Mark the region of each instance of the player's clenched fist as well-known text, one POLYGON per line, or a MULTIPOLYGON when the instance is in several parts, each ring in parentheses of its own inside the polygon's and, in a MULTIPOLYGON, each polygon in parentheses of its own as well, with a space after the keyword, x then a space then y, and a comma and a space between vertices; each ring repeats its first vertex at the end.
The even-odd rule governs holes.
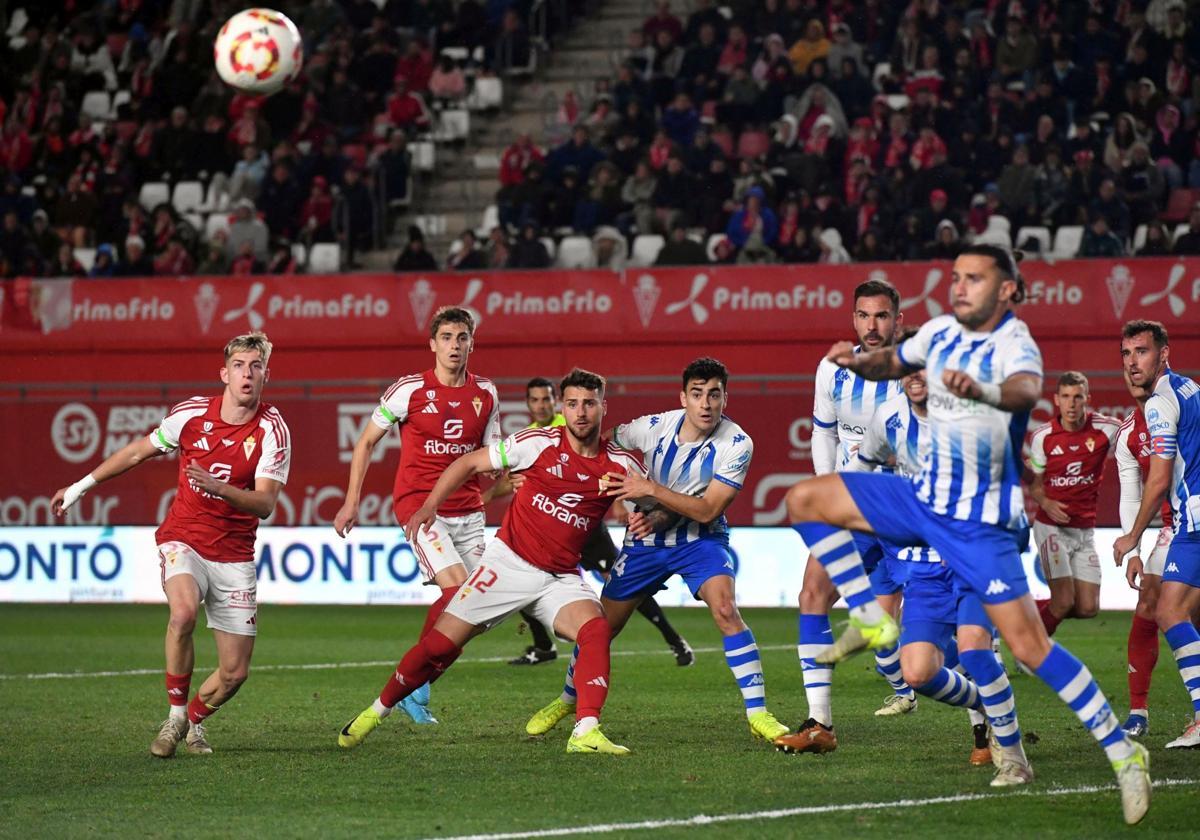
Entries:
POLYGON ((945 370, 942 375, 943 383, 951 393, 961 398, 978 400, 982 394, 979 386, 973 378, 964 372, 955 370, 945 370))

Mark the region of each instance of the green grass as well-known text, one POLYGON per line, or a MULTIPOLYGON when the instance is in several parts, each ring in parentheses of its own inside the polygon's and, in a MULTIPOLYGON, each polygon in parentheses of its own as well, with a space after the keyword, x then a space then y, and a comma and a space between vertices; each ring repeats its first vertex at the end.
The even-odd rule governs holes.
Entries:
MULTIPOLYGON (((700 652, 696 667, 678 669, 653 629, 636 617, 614 647, 614 668, 605 731, 635 751, 628 759, 565 755, 566 723, 542 740, 527 739, 522 728, 529 714, 559 692, 563 662, 522 669, 477 659, 515 655, 526 642, 510 623, 475 641, 452 671, 434 687, 433 706, 443 724, 417 729, 398 713, 352 753, 336 748, 337 729, 373 698, 390 673, 391 665, 320 670, 259 670, 208 727, 216 755, 156 760, 146 751, 167 706, 160 672, 165 608, 145 606, 0 606, 0 674, 154 668, 155 674, 64 679, 0 679, 0 835, 16 837, 98 835, 210 836, 361 836, 419 837, 538 829, 969 794, 989 794, 990 771, 968 766, 969 732, 965 714, 923 699, 917 713, 895 720, 872 715, 887 691, 865 656, 837 669, 834 700, 841 746, 832 756, 785 756, 751 740, 729 671, 719 652, 700 652)), ((1027 791, 979 801, 829 813, 645 832, 639 836, 913 836, 1111 836, 1125 832, 1115 791, 1047 797, 1053 789, 1109 784, 1113 778, 1102 753, 1065 707, 1033 678, 1017 676, 1013 681, 1037 779, 1027 791)), ((423 616, 418 608, 263 607, 255 666, 395 660, 411 642, 423 616)), ((783 610, 750 610, 745 614, 764 650, 769 708, 791 724, 804 716, 802 685, 794 651, 795 613, 783 610)), ((1200 779, 1200 754, 1161 748, 1180 732, 1191 711, 1169 652, 1164 646, 1154 684, 1151 748, 1157 778, 1200 779)), ((1086 661, 1124 715, 1126 614, 1107 614, 1089 622, 1066 622, 1060 638, 1086 661)), ((1159 788, 1140 834, 1195 836, 1197 785, 1159 788)), ((696 648, 720 645, 705 611, 675 609, 670 616, 696 648)), ((210 634, 198 630, 196 685, 215 660, 210 634)))

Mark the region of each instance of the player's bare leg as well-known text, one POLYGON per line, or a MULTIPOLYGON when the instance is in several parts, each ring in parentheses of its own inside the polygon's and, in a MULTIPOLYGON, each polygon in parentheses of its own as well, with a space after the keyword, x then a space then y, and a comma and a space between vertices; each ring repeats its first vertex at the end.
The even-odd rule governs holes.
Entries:
POLYGON ((1200 633, 1192 622, 1192 618, 1200 607, 1200 589, 1177 580, 1170 580, 1162 582, 1156 611, 1158 624, 1171 648, 1193 708, 1193 720, 1185 729, 1182 735, 1165 746, 1169 749, 1191 749, 1200 748, 1200 680, 1195 673, 1195 663, 1200 657, 1200 633))
POLYGON ((848 601, 851 618, 850 628, 829 648, 814 659, 819 663, 834 663, 863 648, 878 649, 893 644, 899 638, 899 628, 894 619, 885 612, 873 594, 850 530, 869 533, 873 531, 839 475, 830 474, 799 482, 789 490, 786 499, 789 518, 812 552, 826 569, 841 595, 848 601))
POLYGON ((486 626, 472 624, 443 611, 434 624, 402 658, 378 697, 341 730, 337 743, 344 748, 356 748, 392 711, 403 699, 425 684, 434 682, 456 661, 466 643, 472 638, 486 631, 486 626))
POLYGON ((190 727, 187 737, 188 752, 202 754, 212 753, 212 749, 206 739, 203 722, 235 695, 247 678, 255 640, 254 636, 235 634, 213 629, 218 657, 218 667, 202 684, 188 707, 188 716, 190 727))
POLYGON ((1159 630, 1156 614, 1157 605, 1162 583, 1162 576, 1145 574, 1141 578, 1137 604, 1128 635, 1127 648, 1129 703, 1129 714, 1122 728, 1132 737, 1141 737, 1148 733, 1148 697, 1153 671, 1159 656, 1159 630))
POLYGON ((742 618, 736 604, 733 576, 725 574, 716 574, 706 580, 695 594, 709 607, 715 625, 721 634, 726 661, 740 690, 749 727, 753 736, 769 743, 789 732, 767 709, 765 697, 765 683, 759 650, 752 632, 742 618))
POLYGON ((569 602, 559 610, 554 620, 554 632, 562 637, 575 640, 577 653, 574 668, 578 699, 575 712, 576 722, 566 748, 567 753, 627 755, 630 751, 627 747, 611 743, 601 730, 599 721, 602 709, 607 697, 611 677, 610 664, 610 645, 613 632, 600 605, 591 599, 569 602))
POLYGON ((157 757, 167 758, 173 756, 179 743, 187 736, 189 729, 187 707, 194 662, 193 634, 199 608, 200 594, 196 580, 189 574, 177 574, 167 580, 164 586, 169 608, 169 617, 165 639, 166 680, 170 710, 168 718, 161 724, 159 733, 150 746, 150 752, 157 757))
POLYGON ((1149 756, 1145 748, 1131 740, 1119 726, 1105 697, 1086 666, 1061 646, 1051 641, 1045 630, 1031 596, 1027 594, 1007 602, 985 605, 989 617, 1016 658, 1059 694, 1105 751, 1116 773, 1126 822, 1132 824, 1140 821, 1148 810, 1150 797, 1149 756))
POLYGON ((833 638, 829 614, 838 597, 837 589, 823 566, 814 556, 809 555, 805 566, 802 588, 798 597, 799 607, 797 652, 801 668, 808 711, 808 717, 794 732, 776 739, 775 744, 783 752, 830 752, 837 748, 837 739, 833 729, 831 703, 832 667, 817 663, 814 658, 832 644, 833 638))

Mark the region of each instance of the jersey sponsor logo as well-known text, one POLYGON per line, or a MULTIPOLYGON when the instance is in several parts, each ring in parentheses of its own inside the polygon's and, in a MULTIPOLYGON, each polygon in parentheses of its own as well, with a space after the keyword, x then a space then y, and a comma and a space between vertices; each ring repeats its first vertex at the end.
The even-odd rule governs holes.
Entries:
POLYGON ((472 406, 477 418, 480 414, 482 409, 483 403, 482 399, 477 396, 472 399, 472 406))
MULTIPOLYGON (((228 482, 232 474, 232 464, 219 463, 213 463, 208 465, 208 471, 211 476, 219 481, 228 482)), ((217 498, 216 496, 205 491, 200 490, 194 481, 189 478, 188 483, 189 487, 198 495, 208 498, 217 498)))
POLYGON ((1068 448, 1073 452, 1077 452, 1080 448, 1080 446, 1076 444, 1077 445, 1068 445, 1068 448))
POLYGON ((460 406, 462 402, 456 401, 449 401, 448 404, 451 408, 456 408, 460 406))
POLYGON ((212 421, 204 421, 202 427, 202 431, 205 435, 212 432, 214 425, 212 421))
POLYGON ((444 421, 443 428, 443 438, 447 440, 456 440, 462 438, 464 431, 464 425, 462 419, 450 418, 444 421))
POLYGON ((1088 448, 1089 453, 1094 452, 1096 444, 1094 438, 1088 437, 1085 443, 1087 450, 1088 448))
POLYGON ((534 507, 550 517, 580 530, 588 530, 592 525, 592 519, 570 510, 584 499, 580 494, 565 494, 556 501, 551 499, 543 493, 533 495, 532 503, 534 507))
POLYGON ((1082 461, 1076 461, 1068 464, 1065 470, 1066 475, 1071 476, 1076 476, 1080 475, 1082 468, 1082 461))
POLYGON ((843 432, 861 437, 861 436, 865 435, 865 427, 844 422, 839 423, 839 430, 843 432))
POLYGON ((424 408, 421 413, 430 414, 435 414, 439 412, 435 404, 431 402, 427 404, 424 408))
POLYGON ((256 439, 252 436, 248 436, 243 442, 243 449, 245 457, 248 461, 251 457, 256 447, 256 439))
POLYGON ((221 441, 222 445, 227 446, 225 447, 232 446, 236 443, 232 440, 227 438, 222 438, 221 441))
POLYGON ((985 595, 998 595, 1003 593, 1009 591, 1011 587, 1003 581, 999 579, 992 579, 989 583, 985 591, 985 595))
POLYGON ((449 443, 439 440, 427 440, 424 444, 424 452, 428 455, 453 455, 457 456, 469 453, 476 449, 477 445, 473 443, 449 443))
POLYGON ((927 398, 931 407, 941 411, 970 414, 981 414, 993 409, 984 403, 964 397, 958 397, 951 394, 945 394, 938 392, 931 392, 927 398))
POLYGON ((201 449, 207 451, 211 451, 209 443, 207 438, 198 438, 194 443, 195 448, 201 449))
POLYGON ((591 477, 585 473, 576 473, 577 479, 581 482, 586 482, 591 477))

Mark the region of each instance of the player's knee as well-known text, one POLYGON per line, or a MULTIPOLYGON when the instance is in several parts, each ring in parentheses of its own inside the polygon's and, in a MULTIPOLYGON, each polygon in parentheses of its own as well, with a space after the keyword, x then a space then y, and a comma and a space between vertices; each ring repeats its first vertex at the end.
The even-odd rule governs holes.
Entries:
POLYGON ((931 680, 938 670, 931 661, 905 661, 902 656, 901 667, 901 672, 905 682, 914 689, 920 688, 931 680))
POLYGON ((740 632, 745 627, 736 605, 732 599, 722 599, 713 603, 710 607, 713 618, 718 627, 724 634, 729 635, 740 632))
POLYGON ((1158 601, 1158 595, 1157 591, 1143 587, 1137 604, 1135 608, 1135 614, 1140 618, 1144 620, 1155 621, 1158 601))
POLYGON ((787 493, 785 499, 790 523, 812 520, 814 514, 815 497, 808 481, 802 481, 792 486, 787 493))
POLYGON ((197 618, 197 607, 193 605, 182 605, 171 608, 168 626, 169 632, 173 635, 182 637, 191 635, 194 630, 197 618))
POLYGON ((1164 632, 1179 623, 1189 621, 1190 616, 1182 603, 1175 603, 1169 598, 1160 597, 1155 608, 1155 619, 1160 629, 1164 632))
POLYGON ((1099 605, 1097 601, 1089 600, 1077 600, 1074 607, 1074 615, 1078 618, 1086 619, 1095 617, 1099 611, 1099 605))
POLYGON ((228 691, 235 691, 248 679, 249 664, 245 663, 230 667, 221 667, 219 671, 219 677, 225 690, 228 691))

